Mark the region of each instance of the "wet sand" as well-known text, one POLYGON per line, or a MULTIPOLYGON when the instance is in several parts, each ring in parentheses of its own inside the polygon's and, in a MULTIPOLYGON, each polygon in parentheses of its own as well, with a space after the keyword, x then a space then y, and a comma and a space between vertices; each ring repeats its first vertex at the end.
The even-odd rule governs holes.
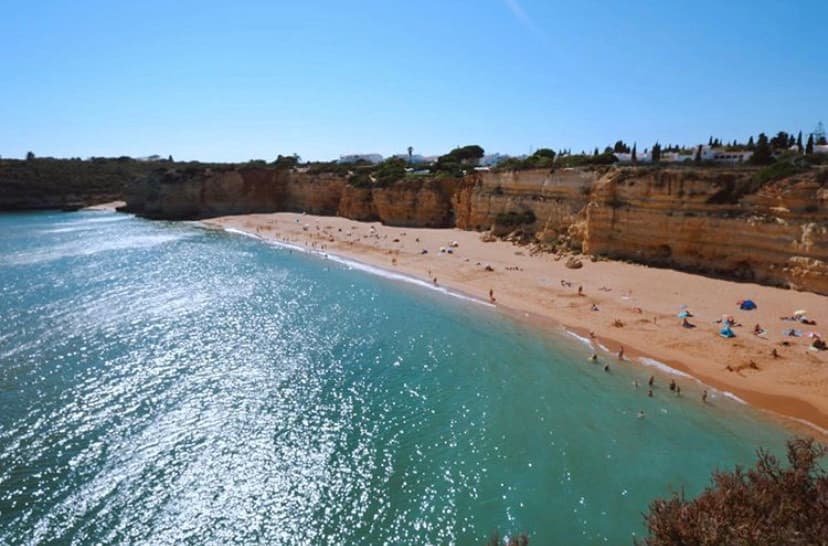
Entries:
POLYGON ((566 268, 567 259, 544 253, 531 255, 531 248, 501 241, 484 242, 480 233, 453 229, 402 228, 339 218, 283 213, 221 217, 204 221, 206 225, 241 230, 265 238, 342 256, 427 281, 488 302, 491 289, 497 307, 511 315, 544 327, 544 320, 561 324, 587 338, 592 331, 595 340, 614 354, 623 345, 626 361, 640 361, 641 357, 652 358, 761 409, 793 419, 797 424, 806 421, 823 431, 807 428, 825 440, 828 435, 828 351, 811 351, 809 332, 828 334, 828 296, 714 279, 675 271, 618 262, 581 259, 582 269, 566 268), (727 340, 719 336, 721 315, 732 315, 740 325, 733 328, 736 337, 727 340), (779 320, 802 308, 816 325, 779 320), (688 319, 696 327, 684 328, 677 316, 682 305, 687 305, 693 316, 688 319), (738 300, 754 299, 759 309, 741 312, 738 300), (792 328, 802 331, 803 337, 784 336, 782 331, 792 328), (753 334, 754 325, 759 323, 766 332, 762 337, 753 334), (778 359, 770 354, 776 348, 778 359))

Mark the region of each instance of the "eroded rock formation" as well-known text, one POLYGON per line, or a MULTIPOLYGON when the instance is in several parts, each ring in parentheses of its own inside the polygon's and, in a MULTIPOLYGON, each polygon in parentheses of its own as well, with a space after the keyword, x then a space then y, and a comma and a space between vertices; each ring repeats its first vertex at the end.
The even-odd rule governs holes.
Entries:
POLYGON ((196 218, 248 212, 291 211, 341 216, 357 220, 378 220, 390 225, 420 227, 456 227, 474 230, 521 231, 541 243, 609 257, 828 294, 828 171, 817 170, 765 184, 756 183, 756 171, 746 168, 647 168, 565 169, 471 174, 463 178, 415 178, 380 188, 353 187, 341 176, 264 168, 176 171, 153 175, 133 185, 127 196, 128 209, 153 218, 196 218))

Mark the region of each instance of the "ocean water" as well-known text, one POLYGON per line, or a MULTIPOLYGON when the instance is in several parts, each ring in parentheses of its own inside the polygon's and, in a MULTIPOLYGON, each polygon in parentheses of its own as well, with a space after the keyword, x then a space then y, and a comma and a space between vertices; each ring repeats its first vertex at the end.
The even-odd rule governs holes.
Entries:
POLYGON ((705 407, 692 380, 680 377, 684 398, 672 397, 660 376, 653 399, 631 385, 636 377, 644 386, 651 369, 613 361, 610 374, 588 361, 584 343, 561 332, 543 332, 505 318, 487 306, 234 234, 204 229, 194 224, 151 222, 112 212, 0 214, 0 544, 294 544, 347 545, 482 544, 494 528, 505 534, 527 531, 532 544, 630 544, 644 533, 642 514, 651 499, 681 488, 694 495, 708 484, 711 470, 751 462, 759 445, 781 453, 787 433, 749 408, 718 395, 705 407))

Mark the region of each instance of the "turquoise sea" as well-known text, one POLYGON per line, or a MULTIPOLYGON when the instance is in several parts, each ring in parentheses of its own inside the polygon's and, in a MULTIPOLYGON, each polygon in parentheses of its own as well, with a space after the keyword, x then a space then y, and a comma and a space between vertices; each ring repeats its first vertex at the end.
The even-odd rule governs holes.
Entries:
POLYGON ((700 387, 682 377, 683 399, 672 397, 661 375, 653 399, 631 385, 636 377, 645 387, 651 368, 612 361, 610 374, 586 360, 590 350, 574 337, 514 322, 485 305, 238 235, 205 229, 193 224, 154 222, 106 212, 0 214, 0 544, 285 544, 356 545, 483 544, 491 531, 529 533, 531 545, 629 544, 644 531, 642 515, 651 499, 681 488, 694 495, 709 483, 710 470, 751 462, 759 445, 781 453, 787 432, 753 410, 716 393, 707 407, 699 402, 700 387))

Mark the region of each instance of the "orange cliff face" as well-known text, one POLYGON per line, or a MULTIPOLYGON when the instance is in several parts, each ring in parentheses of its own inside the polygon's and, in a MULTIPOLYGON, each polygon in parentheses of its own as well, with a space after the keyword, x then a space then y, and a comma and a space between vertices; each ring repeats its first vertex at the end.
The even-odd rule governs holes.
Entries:
POLYGON ((344 176, 262 168, 178 171, 153 175, 129 187, 126 209, 153 218, 188 219, 233 214, 286 211, 305 212, 410 227, 456 227, 469 230, 490 230, 502 234, 516 230, 546 246, 578 250, 591 254, 828 294, 828 171, 816 171, 757 186, 753 170, 745 168, 630 168, 540 170, 474 173, 463 178, 418 177, 381 188, 359 188, 349 185, 344 176), (505 224, 508 213, 530 213, 531 223, 505 224))
POLYGON ((633 260, 637 262, 711 274, 742 280, 801 289, 828 294, 828 208, 826 204, 825 175, 821 184, 815 174, 800 175, 768 184, 758 189, 753 189, 751 172, 742 170, 626 169, 612 171, 600 179, 593 189, 593 196, 586 210, 583 252, 633 260))

